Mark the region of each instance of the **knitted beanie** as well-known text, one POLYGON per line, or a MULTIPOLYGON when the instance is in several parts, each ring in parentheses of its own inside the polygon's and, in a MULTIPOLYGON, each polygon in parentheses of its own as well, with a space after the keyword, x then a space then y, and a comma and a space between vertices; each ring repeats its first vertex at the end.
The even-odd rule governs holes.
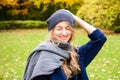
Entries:
POLYGON ((54 28, 56 24, 62 21, 68 21, 72 27, 73 29, 74 25, 74 20, 72 15, 68 12, 63 9, 61 9, 57 11, 50 16, 47 20, 48 27, 48 31, 49 31, 54 28))

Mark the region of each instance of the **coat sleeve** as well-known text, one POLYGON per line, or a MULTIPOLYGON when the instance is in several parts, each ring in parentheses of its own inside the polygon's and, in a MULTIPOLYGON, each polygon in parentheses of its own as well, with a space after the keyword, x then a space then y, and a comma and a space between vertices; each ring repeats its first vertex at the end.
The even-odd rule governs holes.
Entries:
POLYGON ((79 57, 83 59, 79 59, 83 61, 82 62, 86 68, 89 64, 94 58, 100 50, 105 42, 106 40, 106 38, 104 34, 98 29, 97 29, 92 33, 87 36, 90 38, 90 41, 84 45, 80 47, 79 48, 79 52, 77 53, 81 56, 79 57))

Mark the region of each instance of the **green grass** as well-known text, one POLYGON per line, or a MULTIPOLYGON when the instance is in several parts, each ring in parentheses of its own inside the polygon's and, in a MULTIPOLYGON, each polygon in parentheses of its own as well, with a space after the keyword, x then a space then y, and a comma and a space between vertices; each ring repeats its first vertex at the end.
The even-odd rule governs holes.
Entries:
MULTIPOLYGON (((0 80, 21 80, 24 70, 26 62, 26 60, 30 52, 41 42, 45 40, 46 40, 47 34, 47 30, 45 29, 35 29, 31 30, 16 30, 4 31, 0 32, 0 80)), ((90 80, 119 80, 120 78, 120 44, 119 46, 120 40, 120 34, 110 34, 112 35, 107 35, 107 41, 104 46, 96 57, 93 61, 87 68, 87 70, 90 80)), ((89 40, 86 35, 86 33, 82 30, 76 30, 77 37, 76 40, 75 45, 81 45, 85 43, 89 40)))

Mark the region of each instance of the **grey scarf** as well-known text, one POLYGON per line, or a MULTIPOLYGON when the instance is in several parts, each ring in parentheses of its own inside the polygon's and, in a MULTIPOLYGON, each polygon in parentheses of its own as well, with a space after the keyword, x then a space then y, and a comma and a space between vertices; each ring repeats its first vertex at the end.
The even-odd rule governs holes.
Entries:
POLYGON ((23 80, 32 80, 34 77, 42 75, 47 75, 53 73, 55 69, 56 69, 62 66, 64 59, 69 59, 70 55, 69 57, 68 49, 69 51, 71 47, 70 47, 69 43, 60 43, 60 44, 56 46, 52 44, 47 42, 48 43, 43 43, 41 44, 36 48, 35 49, 29 56, 27 62, 26 68, 24 73, 23 80))

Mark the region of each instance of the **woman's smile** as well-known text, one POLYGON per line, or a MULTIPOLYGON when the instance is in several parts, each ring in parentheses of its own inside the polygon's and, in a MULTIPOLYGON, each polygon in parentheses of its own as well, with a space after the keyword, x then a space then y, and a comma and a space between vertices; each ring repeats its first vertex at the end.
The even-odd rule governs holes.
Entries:
POLYGON ((64 40, 62 41, 67 40, 67 36, 62 35, 58 36, 62 39, 60 40, 64 40))

